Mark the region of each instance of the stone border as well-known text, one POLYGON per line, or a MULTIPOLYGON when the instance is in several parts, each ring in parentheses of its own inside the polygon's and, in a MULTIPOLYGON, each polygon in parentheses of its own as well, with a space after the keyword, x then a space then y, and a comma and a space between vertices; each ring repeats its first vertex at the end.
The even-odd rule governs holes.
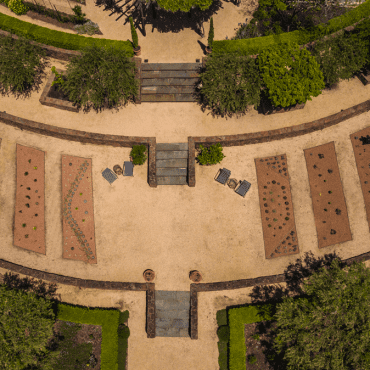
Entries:
POLYGON ((147 310, 146 317, 146 329, 148 338, 155 338, 155 283, 143 283, 121 282, 99 281, 82 279, 60 275, 33 269, 0 259, 0 267, 21 274, 30 276, 37 279, 40 279, 59 284, 76 286, 82 288, 88 288, 108 290, 118 290, 141 291, 146 291, 147 310))
POLYGON ((370 100, 367 101, 346 109, 340 112, 311 122, 269 131, 263 131, 245 134, 221 136, 195 137, 188 137, 188 183, 190 187, 195 187, 195 149, 200 150, 200 144, 207 148, 214 144, 219 143, 224 147, 246 145, 273 141, 293 137, 304 135, 316 131, 321 130, 339 123, 366 112, 370 110, 370 100))
POLYGON ((0 122, 7 124, 11 126, 43 135, 50 136, 65 140, 94 144, 95 145, 107 145, 115 147, 131 147, 134 145, 146 145, 148 152, 148 183, 150 187, 157 188, 156 169, 156 137, 137 137, 113 135, 107 135, 76 130, 67 129, 41 123, 14 116, 6 113, 7 112, 0 112, 0 122))
MULTIPOLYGON (((238 289, 260 285, 266 285, 286 282, 284 274, 280 274, 278 275, 273 275, 260 277, 252 279, 243 279, 223 282, 207 283, 194 283, 190 284, 190 325, 191 339, 198 339, 198 301, 197 292, 203 292, 238 289)), ((368 252, 342 261, 347 263, 349 265, 355 262, 362 262, 370 260, 370 252, 368 252)))

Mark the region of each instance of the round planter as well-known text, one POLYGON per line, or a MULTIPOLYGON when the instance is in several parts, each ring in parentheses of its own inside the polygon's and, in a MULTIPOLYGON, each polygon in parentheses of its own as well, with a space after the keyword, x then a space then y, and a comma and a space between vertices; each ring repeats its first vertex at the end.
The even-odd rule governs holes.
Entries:
POLYGON ((189 275, 190 280, 191 280, 196 283, 198 283, 202 280, 202 276, 199 271, 195 270, 193 271, 191 271, 189 275))
POLYGON ((141 55, 141 46, 139 45, 138 47, 133 49, 134 51, 135 56, 137 56, 141 55))
POLYGON ((206 48, 206 54, 211 54, 212 50, 208 45, 206 48))
POLYGON ((149 269, 148 269, 146 270, 145 270, 143 274, 144 278, 145 281, 150 282, 154 280, 155 276, 155 274, 153 270, 149 269))

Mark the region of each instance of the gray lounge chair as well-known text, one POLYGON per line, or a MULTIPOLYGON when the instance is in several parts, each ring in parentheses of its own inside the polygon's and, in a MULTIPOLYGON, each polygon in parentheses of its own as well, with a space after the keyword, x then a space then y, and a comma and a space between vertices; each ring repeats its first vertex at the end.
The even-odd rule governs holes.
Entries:
POLYGON ((102 172, 102 176, 111 184, 116 180, 118 179, 118 177, 113 171, 108 168, 107 168, 102 172))
POLYGON ((133 163, 129 161, 125 161, 124 164, 124 171, 123 176, 133 176, 133 167, 134 167, 133 163))
POLYGON ((249 181, 243 180, 235 190, 236 193, 244 197, 249 190, 251 186, 252 185, 248 182, 249 181))
POLYGON ((231 174, 231 171, 227 169, 224 168, 219 170, 217 178, 214 179, 224 185, 226 185, 227 181, 229 178, 231 174))

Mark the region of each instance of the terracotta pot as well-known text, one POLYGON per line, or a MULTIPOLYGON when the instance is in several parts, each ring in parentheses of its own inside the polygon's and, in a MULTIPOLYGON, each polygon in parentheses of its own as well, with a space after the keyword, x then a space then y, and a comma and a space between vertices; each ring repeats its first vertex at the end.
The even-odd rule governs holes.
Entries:
POLYGON ((140 45, 136 48, 134 48, 134 52, 135 56, 137 56, 141 55, 141 46, 140 45))
POLYGON ((206 54, 211 54, 212 50, 208 45, 206 48, 206 54))

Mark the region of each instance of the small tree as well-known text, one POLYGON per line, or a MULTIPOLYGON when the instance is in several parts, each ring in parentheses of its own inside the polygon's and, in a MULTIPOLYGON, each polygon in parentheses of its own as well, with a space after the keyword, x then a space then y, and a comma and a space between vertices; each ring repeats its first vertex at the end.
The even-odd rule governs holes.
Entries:
POLYGON ((129 17, 130 22, 131 26, 131 32, 133 44, 135 49, 139 48, 138 47, 138 36, 136 31, 134 25, 132 17, 129 17))
POLYGON ((368 369, 370 364, 370 271, 364 264, 355 262, 349 267, 341 269, 339 265, 339 261, 335 258, 328 269, 322 267, 305 281, 303 281, 304 292, 310 298, 301 298, 297 300, 290 297, 283 297, 283 303, 277 304, 277 310, 273 318, 278 322, 275 330, 277 334, 274 344, 275 349, 280 353, 284 350, 284 358, 287 362, 287 369, 318 370, 334 369, 338 370, 355 369, 368 369))
POLYGON ((304 103, 308 100, 312 100, 311 96, 317 97, 325 87, 323 74, 318 63, 308 50, 304 49, 300 50, 297 43, 289 43, 277 44, 272 46, 262 51, 257 57, 257 61, 263 82, 267 90, 268 96, 271 100, 274 106, 280 106, 285 107, 299 103, 304 103))
POLYGON ((211 17, 210 22, 210 27, 208 39, 208 44, 209 48, 212 48, 214 35, 213 18, 214 17, 211 17))

